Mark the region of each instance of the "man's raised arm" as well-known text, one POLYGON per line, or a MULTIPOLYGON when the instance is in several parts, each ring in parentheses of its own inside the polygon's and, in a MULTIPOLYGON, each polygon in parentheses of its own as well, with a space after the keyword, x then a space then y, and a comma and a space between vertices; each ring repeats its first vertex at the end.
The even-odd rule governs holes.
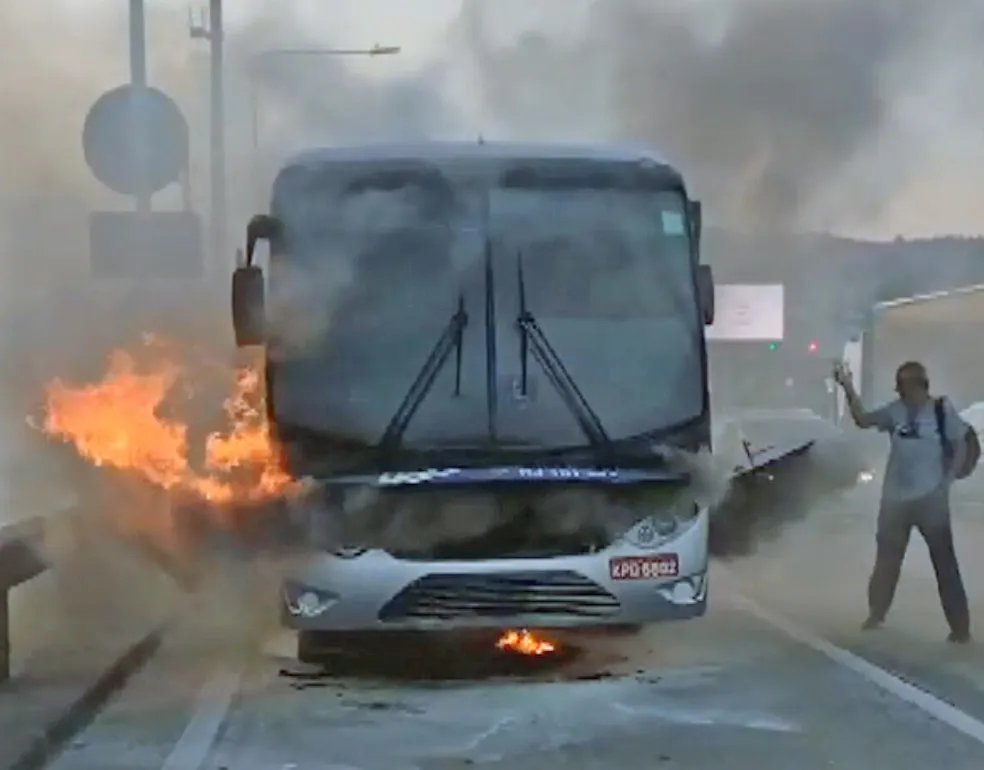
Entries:
POLYGON ((849 411, 854 422, 861 429, 875 428, 884 431, 889 431, 892 427, 892 421, 887 405, 872 411, 866 411, 856 391, 850 374, 842 367, 836 367, 834 374, 835 380, 840 384, 843 390, 849 411))

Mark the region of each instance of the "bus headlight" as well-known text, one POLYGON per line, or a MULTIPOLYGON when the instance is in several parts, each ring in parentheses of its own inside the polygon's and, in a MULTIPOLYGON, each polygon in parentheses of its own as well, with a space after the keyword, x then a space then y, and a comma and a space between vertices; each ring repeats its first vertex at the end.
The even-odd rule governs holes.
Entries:
POLYGON ((691 527, 696 522, 700 509, 694 501, 689 501, 648 516, 639 521, 622 536, 627 542, 636 547, 643 548, 656 548, 668 541, 678 536, 691 527))
POLYGON ((368 551, 368 548, 357 546, 337 546, 331 549, 331 551, 336 557, 347 559, 353 559, 362 555, 368 551))
POLYGON ((337 601, 338 597, 333 593, 298 584, 289 583, 283 587, 282 593, 285 610, 292 616, 309 619, 317 617, 326 611, 337 601))

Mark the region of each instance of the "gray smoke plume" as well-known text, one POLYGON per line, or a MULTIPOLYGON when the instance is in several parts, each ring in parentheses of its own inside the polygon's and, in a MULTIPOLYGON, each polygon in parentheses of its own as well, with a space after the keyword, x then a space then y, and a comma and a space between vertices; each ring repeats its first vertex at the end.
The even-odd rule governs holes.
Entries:
POLYGON ((468 494, 455 490, 395 490, 353 489, 336 505, 327 505, 317 484, 313 484, 290 501, 291 516, 298 528, 296 546, 333 549, 349 547, 381 548, 398 553, 436 554, 443 548, 478 548, 486 557, 520 555, 593 544, 601 549, 648 516, 669 520, 676 514, 686 519, 694 508, 688 506, 700 492, 695 486, 680 488, 649 487, 616 491, 595 487, 573 487, 555 490, 548 487, 530 487, 524 490, 476 490, 468 494))
MULTIPOLYGON (((353 488, 332 502, 326 501, 322 485, 314 479, 300 486, 287 502, 292 531, 278 536, 293 548, 308 549, 382 548, 391 552, 434 557, 449 550, 460 555, 462 547, 487 558, 553 549, 606 546, 649 516, 661 522, 677 516, 685 519, 695 503, 710 510, 711 548, 720 557, 745 557, 756 553, 760 545, 775 540, 790 526, 802 521, 821 505, 837 500, 840 493, 856 486, 869 465, 853 438, 818 420, 812 431, 814 442, 807 452, 787 452, 783 457, 752 472, 736 472, 737 458, 725 452, 693 454, 660 448, 670 465, 690 475, 690 483, 683 487, 632 487, 620 490, 581 486, 562 489, 531 487, 524 490, 480 489, 464 494, 458 490, 353 488)), ((284 523, 282 519, 251 544, 266 547, 272 542, 272 532, 284 523)), ((788 442, 789 447, 803 446, 802 440, 788 442)))
MULTIPOLYGON (((847 0, 712 0, 683 4, 666 0, 605 0, 546 4, 524 34, 500 32, 518 4, 463 1, 436 50, 412 67, 391 67, 386 57, 372 61, 387 78, 364 77, 346 57, 283 58, 257 62, 255 54, 277 47, 369 46, 335 24, 325 32, 300 13, 301 3, 248 2, 236 7, 227 39, 229 164, 233 233, 239 233, 249 213, 265 206, 269 178, 285 151, 305 143, 479 134, 588 140, 613 138, 656 145, 688 172, 713 218, 748 225, 828 224, 841 227, 865 222, 895 200, 913 176, 938 166, 944 136, 967 143, 981 111, 973 43, 984 22, 980 5, 961 0, 852 3, 847 0), (252 107, 256 105, 260 153, 253 148, 252 107)), ((84 216, 92 208, 128 205, 93 181, 81 158, 80 131, 86 109, 102 91, 127 80, 126 9, 118 5, 44 0, 7 9, 0 34, 8 76, 0 80, 6 110, 0 126, 8 150, 0 164, 0 240, 17 258, 18 277, 48 289, 86 274, 84 216)), ((148 18, 150 81, 177 98, 192 125, 193 197, 200 210, 207 209, 207 54, 203 43, 187 37, 185 10, 151 3, 148 18)), ((412 51, 414 39, 393 41, 412 51)))
POLYGON ((658 0, 596 0, 581 37, 571 43, 531 32, 510 45, 492 45, 483 31, 493 13, 486 3, 467 1, 456 29, 474 55, 487 113, 509 133, 548 137, 598 131, 597 116, 602 114, 611 138, 655 144, 688 171, 716 217, 737 224, 774 227, 816 221, 817 207, 834 205, 843 219, 873 216, 926 157, 926 148, 906 146, 899 124, 913 119, 902 111, 922 89, 931 98, 934 74, 969 44, 967 38, 954 32, 955 25, 968 22, 975 12, 969 3, 951 0, 929 6, 911 1, 855 3, 845 0, 734 0, 730 2, 677 3, 658 0), (839 188, 836 201, 824 200, 832 185, 850 180, 850 190, 839 188), (897 143, 887 159, 882 151, 886 140, 897 143), (858 178, 862 167, 869 179, 858 178))
POLYGON ((847 432, 819 418, 807 419, 784 416, 779 409, 772 418, 755 420, 736 418, 744 437, 750 442, 756 467, 752 470, 745 450, 738 444, 717 439, 715 446, 719 466, 735 470, 727 475, 728 482, 724 496, 714 507, 710 542, 712 553, 723 557, 746 556, 756 553, 762 544, 775 540, 790 527, 802 521, 823 505, 837 502, 842 493, 870 479, 871 459, 854 432, 847 432), (807 451, 793 451, 810 441, 807 451))

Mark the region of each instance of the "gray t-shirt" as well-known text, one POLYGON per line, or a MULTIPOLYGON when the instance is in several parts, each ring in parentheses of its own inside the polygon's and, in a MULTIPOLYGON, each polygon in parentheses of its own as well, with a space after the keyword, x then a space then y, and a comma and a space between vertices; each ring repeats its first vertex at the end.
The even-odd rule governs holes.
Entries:
MULTIPOLYGON (((943 449, 935 412, 934 400, 930 400, 920 409, 911 414, 909 408, 897 399, 869 413, 869 418, 877 429, 890 435, 890 450, 882 487, 882 500, 893 502, 903 502, 922 498, 937 490, 943 482, 945 473, 943 449)), ((948 399, 944 399, 944 410, 946 434, 950 443, 964 439, 968 428, 948 399)))

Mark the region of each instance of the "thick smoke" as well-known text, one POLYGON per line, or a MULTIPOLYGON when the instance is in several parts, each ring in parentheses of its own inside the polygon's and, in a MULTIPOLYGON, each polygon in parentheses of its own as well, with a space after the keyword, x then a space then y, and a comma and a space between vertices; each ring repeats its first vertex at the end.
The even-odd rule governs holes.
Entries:
MULTIPOLYGON (((948 0, 929 6, 912 1, 857 4, 844 0, 724 0, 682 4, 668 0, 596 0, 592 3, 557 3, 523 23, 533 12, 514 4, 462 0, 460 11, 447 27, 443 47, 409 73, 391 79, 384 85, 353 76, 344 59, 321 58, 316 66, 294 59, 277 59, 250 68, 261 106, 261 142, 270 154, 311 141, 464 136, 584 140, 614 139, 656 146, 686 169, 715 219, 749 227, 859 226, 886 210, 901 211, 895 197, 939 162, 938 138, 975 118, 972 70, 965 65, 975 39, 966 32, 984 23, 974 6, 962 0, 948 0)), ((293 47, 326 43, 279 6, 234 35, 229 48, 233 61, 247 61, 250 53, 288 39, 293 47)))
MULTIPOLYGON (((574 139, 616 138, 656 145, 689 171, 713 218, 752 225, 826 224, 844 227, 870 220, 887 205, 897 213, 896 195, 911 192, 912 175, 938 164, 945 131, 965 144, 981 103, 969 86, 980 82, 969 62, 980 9, 960 0, 851 3, 846 0, 722 0, 684 4, 662 0, 596 0, 580 20, 572 21, 582 9, 558 2, 518 39, 500 33, 514 6, 466 1, 447 27, 441 47, 409 69, 384 57, 372 61, 387 78, 359 75, 345 57, 253 59, 259 51, 280 47, 365 46, 334 25, 326 35, 297 11, 303 3, 246 3, 230 23, 227 46, 229 163, 233 234, 238 236, 248 213, 265 205, 268 178, 285 152, 304 143, 478 134, 574 139), (260 153, 253 150, 252 105, 256 105, 260 153)), ((2 237, 10 255, 4 269, 42 290, 87 275, 85 216, 91 208, 128 206, 93 180, 83 162, 79 136, 86 109, 101 92, 127 79, 125 7, 45 0, 8 8, 0 36, 7 65, 0 87, 6 108, 1 126, 8 150, 2 163, 2 237)), ((193 143, 192 193, 196 207, 207 209, 207 54, 202 42, 188 39, 185 12, 151 4, 148 22, 151 81, 176 97, 190 120, 193 143)), ((168 191, 161 200, 175 202, 177 191, 168 191)), ((395 40, 412 52, 414 40, 395 40)))
POLYGON ((791 525, 802 521, 821 505, 838 499, 839 494, 856 486, 871 463, 851 436, 818 419, 804 423, 779 416, 755 442, 755 447, 779 449, 780 458, 749 471, 745 453, 722 442, 716 455, 659 449, 671 467, 689 474, 690 483, 684 486, 630 487, 621 490, 588 487, 475 490, 466 496, 455 490, 351 488, 340 497, 326 500, 322 485, 315 480, 301 486, 288 503, 290 533, 280 532, 281 542, 303 549, 381 548, 395 553, 454 558, 500 555, 529 555, 546 551, 568 552, 592 546, 602 548, 651 515, 664 521, 676 515, 685 521, 694 504, 710 510, 711 548, 720 557, 745 557, 756 553, 760 545, 775 540, 791 525), (809 439, 814 442, 807 452, 790 451, 809 439))
MULTIPOLYGON (((859 444, 854 433, 845 433, 817 419, 809 431, 814 442, 807 452, 790 454, 776 462, 765 465, 756 471, 743 473, 732 477, 723 500, 713 511, 710 544, 712 554, 723 557, 743 557, 757 553, 763 544, 777 540, 790 526, 801 522, 825 505, 836 508, 844 493, 870 479, 871 457, 865 445, 859 444)), ((802 427, 789 420, 777 422, 773 427, 773 440, 758 446, 794 446, 802 440, 802 427)))
POLYGON ((465 496, 456 490, 442 491, 353 489, 335 504, 325 504, 322 490, 316 484, 291 502, 291 512, 302 546, 324 548, 362 547, 383 548, 392 552, 434 555, 444 549, 470 547, 472 555, 529 555, 554 549, 603 548, 651 514, 669 517, 675 510, 685 521, 695 498, 707 493, 695 485, 681 488, 663 487, 638 488, 622 491, 580 487, 552 490, 534 487, 523 490, 477 490, 465 496))
POLYGON ((736 224, 773 227, 818 223, 818 217, 839 216, 841 227, 875 215, 929 156, 925 147, 910 146, 906 131, 919 129, 910 113, 919 94, 938 111, 932 76, 939 71, 944 45, 948 61, 969 41, 956 39, 951 25, 972 13, 968 4, 956 0, 929 5, 909 1, 856 3, 845 0, 735 0, 731 2, 676 3, 657 0, 599 0, 593 4, 581 39, 563 42, 532 32, 511 45, 493 46, 483 34, 483 20, 492 13, 487 3, 467 2, 457 29, 475 55, 487 113, 501 129, 515 135, 581 137, 599 129, 618 139, 655 144, 690 172, 715 217, 736 224), (608 126, 596 126, 598 114, 608 126))

